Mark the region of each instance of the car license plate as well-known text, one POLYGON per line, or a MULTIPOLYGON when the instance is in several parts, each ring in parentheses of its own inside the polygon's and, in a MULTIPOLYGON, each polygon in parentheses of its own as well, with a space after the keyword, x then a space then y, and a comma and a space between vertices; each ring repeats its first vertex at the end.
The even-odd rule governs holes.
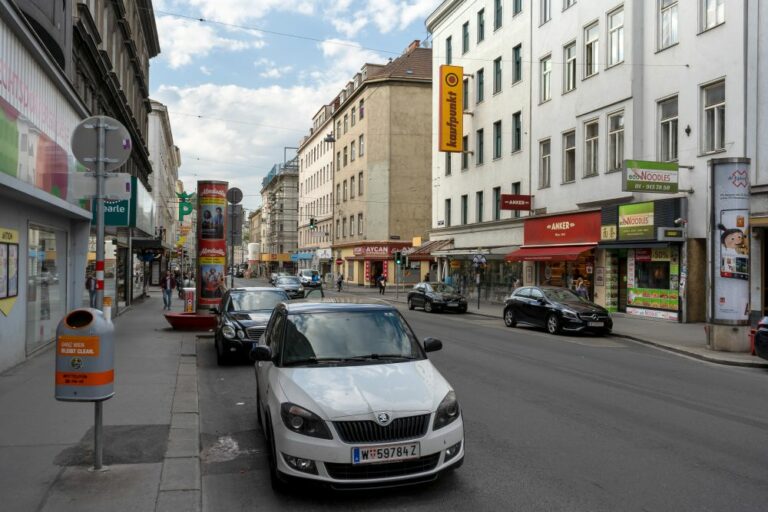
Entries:
POLYGON ((588 326, 593 327, 602 327, 604 326, 604 322, 598 321, 594 321, 592 322, 588 322, 588 326))
POLYGON ((450 307, 458 307, 458 303, 448 303, 447 306, 450 307))
POLYGON ((420 457, 420 444, 418 443, 411 443, 394 445, 380 446, 354 447, 352 450, 352 464, 358 464, 395 461, 418 458, 420 457))

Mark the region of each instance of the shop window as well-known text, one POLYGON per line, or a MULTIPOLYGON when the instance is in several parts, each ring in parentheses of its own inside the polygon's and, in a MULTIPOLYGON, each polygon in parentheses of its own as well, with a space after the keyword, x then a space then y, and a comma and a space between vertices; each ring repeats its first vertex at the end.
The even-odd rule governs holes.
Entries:
POLYGON ((41 227, 31 226, 28 231, 27 286, 26 345, 28 353, 52 341, 59 321, 64 315, 67 302, 67 236, 65 232, 46 229, 41 227))

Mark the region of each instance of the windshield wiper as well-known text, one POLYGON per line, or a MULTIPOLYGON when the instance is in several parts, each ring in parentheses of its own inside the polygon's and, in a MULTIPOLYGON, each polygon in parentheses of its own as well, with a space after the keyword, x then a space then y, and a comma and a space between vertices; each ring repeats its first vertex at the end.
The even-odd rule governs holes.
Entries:
POLYGON ((362 356, 358 356, 350 359, 357 360, 370 360, 391 359, 412 360, 416 358, 407 355, 399 354, 379 354, 373 353, 371 354, 362 356))
POLYGON ((287 361, 283 362, 283 366, 293 366, 307 364, 315 365, 319 364, 328 363, 336 363, 345 361, 345 359, 335 358, 325 358, 309 357, 309 358, 287 361))

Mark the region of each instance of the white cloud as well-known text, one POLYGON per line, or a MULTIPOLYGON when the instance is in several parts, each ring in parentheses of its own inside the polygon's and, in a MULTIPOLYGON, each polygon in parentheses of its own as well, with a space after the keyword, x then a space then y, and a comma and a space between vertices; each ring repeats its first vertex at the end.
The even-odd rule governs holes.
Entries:
POLYGON ((369 24, 368 16, 364 13, 358 13, 355 17, 350 20, 339 18, 332 19, 331 22, 335 29, 340 33, 349 38, 356 36, 359 32, 369 24))
POLYGON ((404 30, 414 22, 422 21, 438 7, 442 0, 368 0, 364 7, 348 14, 351 3, 347 0, 341 2, 331 2, 324 12, 326 19, 330 21, 336 30, 347 37, 353 37, 363 28, 372 24, 382 33, 386 34, 395 30, 404 30))
POLYGON ((304 15, 312 15, 315 11, 315 1, 308 0, 187 0, 187 4, 199 10, 205 18, 209 18, 226 23, 241 23, 245 21, 262 19, 272 11, 283 11, 292 12, 304 15))
POLYGON ((242 40, 220 37, 212 26, 195 21, 177 18, 172 16, 159 16, 156 21, 160 38, 161 51, 161 58, 167 58, 170 68, 175 69, 191 63, 194 58, 201 58, 205 57, 215 50, 221 49, 229 51, 240 51, 250 48, 260 48, 264 46, 264 42, 258 39, 254 39, 246 41, 242 40))
POLYGON ((211 75, 211 71, 205 66, 200 66, 200 70, 204 75, 209 76, 211 75))
POLYGON ((329 39, 319 44, 328 65, 322 71, 318 71, 312 74, 314 78, 328 84, 334 84, 339 89, 359 71, 365 63, 386 63, 387 59, 374 51, 362 48, 360 44, 352 41, 337 39, 329 39))

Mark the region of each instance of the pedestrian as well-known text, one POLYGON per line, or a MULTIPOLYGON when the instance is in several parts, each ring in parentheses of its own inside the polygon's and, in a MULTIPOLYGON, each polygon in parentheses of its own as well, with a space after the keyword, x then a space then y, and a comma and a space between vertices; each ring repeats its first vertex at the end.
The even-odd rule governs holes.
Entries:
POLYGON ((166 275, 161 282, 161 286, 163 294, 164 310, 171 310, 172 296, 172 292, 177 287, 177 283, 170 270, 166 270, 166 275))
POLYGON ((430 282, 430 272, 427 272, 424 277, 424 282, 430 282))
POLYGON ((577 295, 585 300, 589 300, 589 296, 588 291, 583 278, 579 277, 576 283, 576 290, 575 290, 577 295))
POLYGON ((382 273, 379 277, 378 286, 379 284, 379 293, 383 295, 385 294, 386 284, 386 278, 382 273))
POLYGON ((341 292, 344 279, 344 277, 342 273, 339 273, 337 280, 337 288, 338 292, 341 292))
POLYGON ((93 275, 94 274, 89 273, 85 283, 85 286, 88 291, 89 295, 89 306, 92 308, 96 308, 96 280, 93 275))

